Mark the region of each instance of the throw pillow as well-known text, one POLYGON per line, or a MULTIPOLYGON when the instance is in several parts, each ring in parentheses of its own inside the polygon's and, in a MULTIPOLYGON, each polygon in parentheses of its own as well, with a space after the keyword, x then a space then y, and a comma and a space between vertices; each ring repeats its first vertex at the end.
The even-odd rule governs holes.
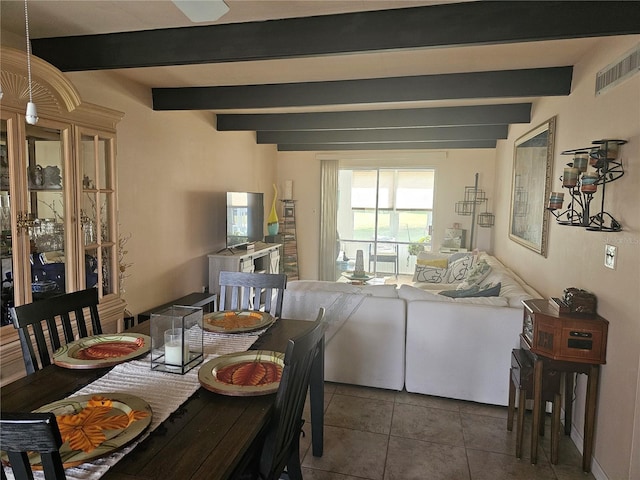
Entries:
POLYGON ((476 284, 469 288, 464 290, 446 290, 439 293, 442 295, 454 298, 477 297, 488 297, 499 296, 501 287, 501 283, 494 285, 489 283, 481 287, 476 284))
POLYGON ((473 255, 465 255, 453 261, 449 261, 449 272, 447 280, 446 279, 447 283, 454 283, 463 281, 466 277, 468 272, 471 267, 473 260, 473 255))
POLYGON ((480 284, 491 273, 492 269, 485 260, 481 260, 473 266, 468 272, 466 277, 463 282, 458 285, 457 289, 460 290, 471 288, 470 287, 475 284, 480 284))
POLYGON ((431 266, 426 266, 417 264, 416 267, 413 279, 414 282, 418 282, 441 283, 446 282, 448 274, 448 269, 431 266))
POLYGON ((418 259, 416 262, 417 265, 425 266, 429 266, 441 268, 447 268, 448 266, 448 261, 447 257, 442 259, 424 260, 418 259))

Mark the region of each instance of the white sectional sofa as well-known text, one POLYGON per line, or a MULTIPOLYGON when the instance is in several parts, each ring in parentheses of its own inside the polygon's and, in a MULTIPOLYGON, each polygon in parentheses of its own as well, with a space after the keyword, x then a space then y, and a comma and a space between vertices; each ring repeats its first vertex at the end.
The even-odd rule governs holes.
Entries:
POLYGON ((456 288, 457 284, 430 284, 402 285, 399 289, 394 285, 357 286, 336 282, 290 281, 284 295, 282 317, 314 320, 320 307, 325 307, 330 324, 325 355, 325 379, 329 381, 412 392, 505 406, 508 401, 508 379, 511 349, 518 347, 523 315, 521 300, 540 297, 540 295, 494 257, 481 253, 475 261, 485 260, 491 267, 491 273, 482 281, 494 284, 501 282, 500 297, 451 298, 441 295, 437 291, 456 288))

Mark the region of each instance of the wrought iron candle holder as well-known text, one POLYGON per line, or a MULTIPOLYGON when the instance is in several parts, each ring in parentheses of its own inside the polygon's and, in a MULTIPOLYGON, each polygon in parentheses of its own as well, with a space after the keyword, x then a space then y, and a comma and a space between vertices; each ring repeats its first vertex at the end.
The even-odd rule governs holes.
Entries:
POLYGON ((604 210, 606 185, 624 176, 622 161, 618 159, 619 147, 628 142, 624 140, 610 139, 604 139, 591 142, 595 146, 584 148, 563 151, 561 155, 573 155, 573 161, 567 164, 560 179, 562 183, 562 187, 568 189, 570 200, 566 210, 562 210, 564 193, 553 192, 549 200, 548 210, 555 216, 558 223, 562 225, 583 227, 591 231, 599 231, 616 232, 622 229, 621 224, 608 212, 604 210), (600 185, 600 209, 598 213, 590 216, 590 205, 600 185), (588 172, 588 166, 593 167, 594 171, 588 172))

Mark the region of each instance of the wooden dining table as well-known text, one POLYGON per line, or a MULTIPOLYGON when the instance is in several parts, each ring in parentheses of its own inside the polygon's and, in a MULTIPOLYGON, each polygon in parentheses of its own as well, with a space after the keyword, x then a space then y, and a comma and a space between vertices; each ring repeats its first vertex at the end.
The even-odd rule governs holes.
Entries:
MULTIPOLYGON (((244 455, 269 421, 276 394, 241 397, 216 394, 201 387, 144 440, 112 467, 101 478, 107 480, 141 479, 194 480, 198 479, 221 480, 233 478, 241 463, 244 455)), ((109 368, 88 370, 64 368, 52 365, 0 388, 0 410, 8 412, 29 412, 49 403, 65 398, 108 372, 109 368)), ((310 384, 310 397, 312 436, 312 451, 314 456, 322 456, 323 428, 323 407, 324 345, 314 363, 310 384)), ((279 318, 249 349, 285 351, 288 340, 310 328, 311 322, 279 318)), ((149 334, 149 321, 135 326, 126 331, 149 334)))

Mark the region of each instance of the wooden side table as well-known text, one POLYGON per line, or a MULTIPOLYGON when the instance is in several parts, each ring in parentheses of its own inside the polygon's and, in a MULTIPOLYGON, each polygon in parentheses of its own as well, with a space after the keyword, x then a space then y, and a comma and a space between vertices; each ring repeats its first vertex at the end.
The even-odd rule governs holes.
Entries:
MULTIPOLYGON (((516 442, 516 458, 521 458, 524 426, 524 415, 526 400, 529 399, 533 400, 534 390, 534 367, 529 353, 522 349, 512 349, 511 365, 509 383, 509 398, 508 407, 507 430, 512 432, 515 407, 516 388, 519 396, 517 421, 516 442)), ((553 415, 551 441, 551 460, 553 464, 558 464, 558 455, 560 420, 560 373, 549 369, 544 372, 541 391, 541 401, 553 403, 553 415)), ((540 425, 533 424, 532 429, 539 430, 542 436, 544 432, 544 423, 540 415, 540 425)))
MULTIPOLYGON (((534 380, 533 425, 539 425, 542 408, 542 383, 546 370, 553 370, 565 373, 565 434, 570 434, 571 410, 571 398, 573 387, 573 373, 586 374, 588 378, 585 406, 582 467, 584 472, 590 472, 592 460, 600 365, 605 363, 608 328, 608 321, 597 315, 582 315, 560 314, 551 308, 547 300, 525 300, 524 306, 523 331, 521 335, 521 345, 532 357, 534 365, 534 380)), ((532 428, 531 463, 537 463, 538 438, 538 429, 532 428)))
MULTIPOLYGON (((600 365, 552 360, 539 355, 533 354, 534 360, 534 388, 533 415, 532 424, 539 425, 542 411, 542 380, 546 370, 552 370, 565 372, 565 406, 570 405, 571 400, 566 397, 568 390, 570 395, 573 383, 573 373, 582 373, 588 376, 587 390, 585 402, 585 411, 583 445, 583 456, 582 467, 584 472, 590 472, 594 440, 594 432, 597 402, 597 395, 600 365)), ((531 459, 532 464, 537 463, 538 437, 538 429, 532 428, 531 459)), ((565 407, 565 434, 569 434, 571 426, 571 409, 565 407)))

